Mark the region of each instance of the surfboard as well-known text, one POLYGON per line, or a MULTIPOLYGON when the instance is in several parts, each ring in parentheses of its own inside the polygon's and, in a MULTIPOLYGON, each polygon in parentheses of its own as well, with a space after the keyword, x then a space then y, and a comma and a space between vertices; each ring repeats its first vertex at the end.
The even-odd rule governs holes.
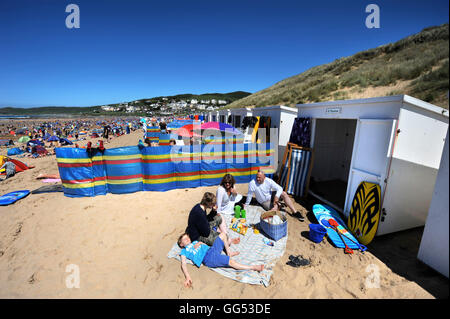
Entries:
POLYGON ((348 219, 348 226, 353 235, 356 237, 361 244, 366 245, 372 241, 377 231, 381 213, 381 190, 379 185, 371 182, 361 182, 356 191, 352 202, 351 209, 348 219))
POLYGON ((336 247, 341 248, 346 248, 340 237, 334 229, 323 224, 323 220, 328 221, 331 217, 339 224, 338 228, 345 242, 349 248, 354 249, 359 249, 358 245, 351 240, 358 242, 356 238, 346 229, 345 224, 336 211, 332 208, 326 205, 318 204, 313 205, 313 213, 318 221, 322 226, 326 228, 328 237, 333 243, 336 247))
POLYGON ((258 141, 256 141, 256 137, 258 132, 259 124, 260 117, 257 117, 257 121, 253 129, 252 135, 251 138, 252 143, 258 143, 258 141))
POLYGON ((29 190, 21 190, 17 191, 11 192, 2 196, 0 196, 0 206, 4 206, 9 205, 27 196, 30 192, 29 190))

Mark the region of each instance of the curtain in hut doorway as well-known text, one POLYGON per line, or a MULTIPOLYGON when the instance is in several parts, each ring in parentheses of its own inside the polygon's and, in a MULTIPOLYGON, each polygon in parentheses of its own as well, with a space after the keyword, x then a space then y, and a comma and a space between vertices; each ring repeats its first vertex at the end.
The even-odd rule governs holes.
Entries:
POLYGON ((289 141, 291 143, 293 143, 299 146, 306 147, 310 148, 311 134, 311 118, 296 118, 293 125, 289 141))

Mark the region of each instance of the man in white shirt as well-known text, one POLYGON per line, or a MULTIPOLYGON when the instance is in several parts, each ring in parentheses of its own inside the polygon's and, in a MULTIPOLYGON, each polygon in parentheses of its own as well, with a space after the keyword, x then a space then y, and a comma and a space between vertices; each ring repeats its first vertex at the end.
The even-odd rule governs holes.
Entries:
POLYGON ((294 206, 289 196, 284 192, 282 187, 276 183, 271 179, 265 176, 264 172, 259 169, 255 179, 249 183, 248 192, 246 200, 245 205, 249 205, 251 201, 254 193, 256 201, 266 210, 272 210, 270 209, 280 210, 279 199, 282 198, 291 211, 293 216, 297 218, 301 221, 305 221, 303 215, 298 211, 296 211, 294 206))

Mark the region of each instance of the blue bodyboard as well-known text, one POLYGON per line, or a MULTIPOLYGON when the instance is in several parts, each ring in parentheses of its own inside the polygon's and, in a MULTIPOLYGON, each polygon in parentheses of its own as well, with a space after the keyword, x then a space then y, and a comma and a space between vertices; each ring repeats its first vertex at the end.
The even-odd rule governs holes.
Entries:
POLYGON ((28 190, 21 190, 17 191, 11 192, 2 196, 0 196, 0 206, 4 206, 9 205, 29 195, 30 191, 28 190))
POLYGON ((313 213, 320 225, 326 228, 328 236, 335 246, 339 248, 345 248, 341 238, 333 228, 327 227, 323 224, 323 220, 327 221, 332 218, 339 224, 338 228, 340 231, 342 237, 349 248, 354 249, 359 249, 359 246, 356 244, 358 241, 347 229, 344 223, 337 212, 329 206, 320 204, 313 205, 313 213), (350 241, 353 240, 354 242, 350 241))

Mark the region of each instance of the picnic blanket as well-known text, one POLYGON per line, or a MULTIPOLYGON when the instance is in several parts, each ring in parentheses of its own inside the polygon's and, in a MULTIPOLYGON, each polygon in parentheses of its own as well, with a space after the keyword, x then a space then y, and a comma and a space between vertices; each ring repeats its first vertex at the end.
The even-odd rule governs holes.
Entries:
MULTIPOLYGON (((260 231, 259 235, 254 233, 250 227, 245 236, 238 233, 228 228, 228 232, 229 238, 240 238, 240 243, 236 245, 231 245, 231 250, 240 252, 240 254, 231 258, 240 263, 250 265, 264 264, 264 270, 261 272, 250 270, 236 270, 232 268, 212 268, 210 269, 224 276, 243 283, 259 285, 269 286, 270 279, 273 272, 273 268, 277 260, 282 257, 286 249, 287 235, 277 241, 270 240, 275 246, 269 246, 263 241, 268 239, 259 227, 260 216, 264 211, 260 206, 249 206, 246 212, 246 216, 247 224, 255 224, 260 231)), ((181 250, 175 242, 167 257, 176 259, 181 261, 179 254, 181 250)), ((232 215, 222 215, 224 218, 228 227, 233 217, 232 215)), ((189 259, 188 263, 193 264, 189 259)))

